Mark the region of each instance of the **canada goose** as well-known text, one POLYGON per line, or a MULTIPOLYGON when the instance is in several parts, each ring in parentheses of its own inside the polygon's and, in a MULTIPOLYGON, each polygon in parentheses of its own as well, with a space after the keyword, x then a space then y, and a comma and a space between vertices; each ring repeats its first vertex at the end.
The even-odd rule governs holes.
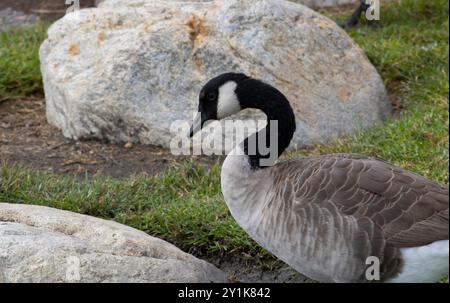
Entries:
MULTIPOLYGON (((448 273, 449 204, 447 188, 413 173, 391 165, 383 161, 358 155, 340 154, 294 159, 266 167, 260 165, 262 158, 268 158, 258 151, 252 155, 248 152, 250 136, 241 144, 237 145, 224 161, 221 173, 221 184, 223 195, 232 215, 240 226, 258 243, 299 272, 313 279, 324 282, 366 282, 367 261, 369 257, 377 257, 380 263, 380 280, 391 282, 435 282, 448 273)), ((272 86, 242 74, 226 73, 210 80, 201 90, 199 98, 199 112, 190 130, 191 137, 204 126, 207 120, 219 120, 236 113, 245 108, 254 108, 262 110, 269 120, 278 120, 278 150, 280 154, 288 147, 295 130, 295 117, 287 98, 272 86)), ((270 134, 270 124, 267 125, 264 134, 270 134)))

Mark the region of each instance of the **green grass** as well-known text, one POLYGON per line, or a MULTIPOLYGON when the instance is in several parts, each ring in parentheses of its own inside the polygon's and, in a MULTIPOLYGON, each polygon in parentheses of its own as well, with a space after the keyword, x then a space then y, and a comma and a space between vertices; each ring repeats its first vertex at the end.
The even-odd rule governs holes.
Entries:
MULTIPOLYGON (((395 95, 403 109, 400 117, 390 120, 383 126, 306 151, 292 152, 287 156, 350 152, 376 156, 444 184, 448 183, 449 148, 448 133, 448 78, 448 1, 405 0, 398 4, 384 5, 381 12, 381 21, 374 26, 362 26, 351 31, 350 35, 365 51, 382 76, 391 95, 395 95)), ((81 182, 71 177, 63 177, 48 173, 37 172, 5 164, 0 171, 0 201, 46 205, 100 217, 113 219, 167 240, 186 250, 202 256, 210 254, 234 254, 243 253, 265 257, 269 255, 253 242, 231 217, 221 195, 218 164, 209 170, 201 167, 191 161, 171 169, 160 176, 152 177, 137 176, 122 180, 99 177, 81 182)), ((36 58, 37 46, 24 42, 24 38, 12 36, 8 32, 0 38, 13 44, 6 52, 2 43, 0 60, 0 73, 4 65, 11 71, 13 64, 9 61, 21 62, 16 56, 27 58, 31 67, 15 73, 23 84, 13 76, 0 74, 0 95, 7 93, 11 95, 27 94, 41 87, 37 63, 29 58, 36 58), (25 44, 26 54, 18 51, 21 43, 25 44)), ((37 29, 22 32, 36 39, 43 38, 37 29)))
POLYGON ((13 98, 18 98, 37 93, 43 94, 43 89, 38 52, 40 45, 46 36, 47 25, 43 23, 39 23, 35 26, 31 26, 26 28, 10 30, 5 32, 0 32, 0 99, 13 98))

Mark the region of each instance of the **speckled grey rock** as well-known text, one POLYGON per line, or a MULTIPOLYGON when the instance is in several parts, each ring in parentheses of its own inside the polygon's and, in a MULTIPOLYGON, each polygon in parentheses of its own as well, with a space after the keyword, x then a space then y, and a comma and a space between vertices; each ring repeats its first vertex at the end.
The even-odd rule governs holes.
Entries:
POLYGON ((212 265, 183 252, 174 246, 162 240, 150 236, 145 233, 117 223, 65 211, 38 206, 0 203, 0 283, 11 282, 181 282, 227 282, 225 274, 212 265))
MULTIPOLYGON (((48 121, 61 129, 67 138, 105 138, 115 142, 137 142, 169 147, 174 135, 170 130, 172 123, 179 120, 190 122, 197 107, 198 93, 205 81, 223 72, 240 71, 261 79, 279 88, 290 100, 297 118, 297 129, 291 146, 307 146, 328 141, 364 128, 370 127, 384 119, 391 109, 382 79, 361 50, 334 22, 302 5, 280 0, 235 0, 204 2, 130 0, 126 6, 117 5, 121 0, 109 0, 100 4, 99 8, 87 9, 66 16, 52 25, 40 50, 40 56, 46 99, 48 121)), ((248 112, 237 117, 261 119, 262 115, 248 112)))

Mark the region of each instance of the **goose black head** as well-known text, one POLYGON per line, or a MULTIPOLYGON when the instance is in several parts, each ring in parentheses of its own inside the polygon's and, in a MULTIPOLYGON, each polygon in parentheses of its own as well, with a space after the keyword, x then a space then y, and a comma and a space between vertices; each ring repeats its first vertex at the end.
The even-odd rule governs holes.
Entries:
POLYGON ((225 118, 240 111, 243 108, 237 95, 236 90, 242 82, 249 78, 245 74, 239 73, 227 73, 216 77, 207 82, 201 90, 199 96, 199 100, 198 113, 194 120, 194 122, 189 131, 189 136, 192 137, 196 132, 200 131, 207 121, 218 120, 225 118))
POLYGON ((199 102, 198 113, 189 132, 190 137, 203 128, 208 121, 216 120, 220 120, 247 108, 260 109, 267 117, 267 126, 262 130, 246 138, 243 142, 243 150, 248 157, 252 168, 257 168, 263 166, 268 166, 266 163, 273 163, 278 157, 288 146, 292 138, 296 128, 295 115, 286 97, 279 90, 272 86, 259 80, 251 78, 241 73, 226 73, 212 79, 202 88, 199 97, 199 102), (261 159, 269 159, 270 161, 261 164, 261 159), (269 142, 269 148, 265 149, 264 147, 267 142, 269 142))

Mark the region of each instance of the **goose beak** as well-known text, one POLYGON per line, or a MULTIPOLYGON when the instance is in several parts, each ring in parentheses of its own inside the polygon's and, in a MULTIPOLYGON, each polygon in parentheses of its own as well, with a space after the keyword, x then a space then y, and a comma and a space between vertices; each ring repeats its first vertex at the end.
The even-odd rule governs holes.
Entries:
POLYGON ((190 127, 189 134, 188 134, 191 139, 197 132, 201 130, 202 126, 202 114, 199 112, 198 112, 194 119, 192 126, 190 127))

